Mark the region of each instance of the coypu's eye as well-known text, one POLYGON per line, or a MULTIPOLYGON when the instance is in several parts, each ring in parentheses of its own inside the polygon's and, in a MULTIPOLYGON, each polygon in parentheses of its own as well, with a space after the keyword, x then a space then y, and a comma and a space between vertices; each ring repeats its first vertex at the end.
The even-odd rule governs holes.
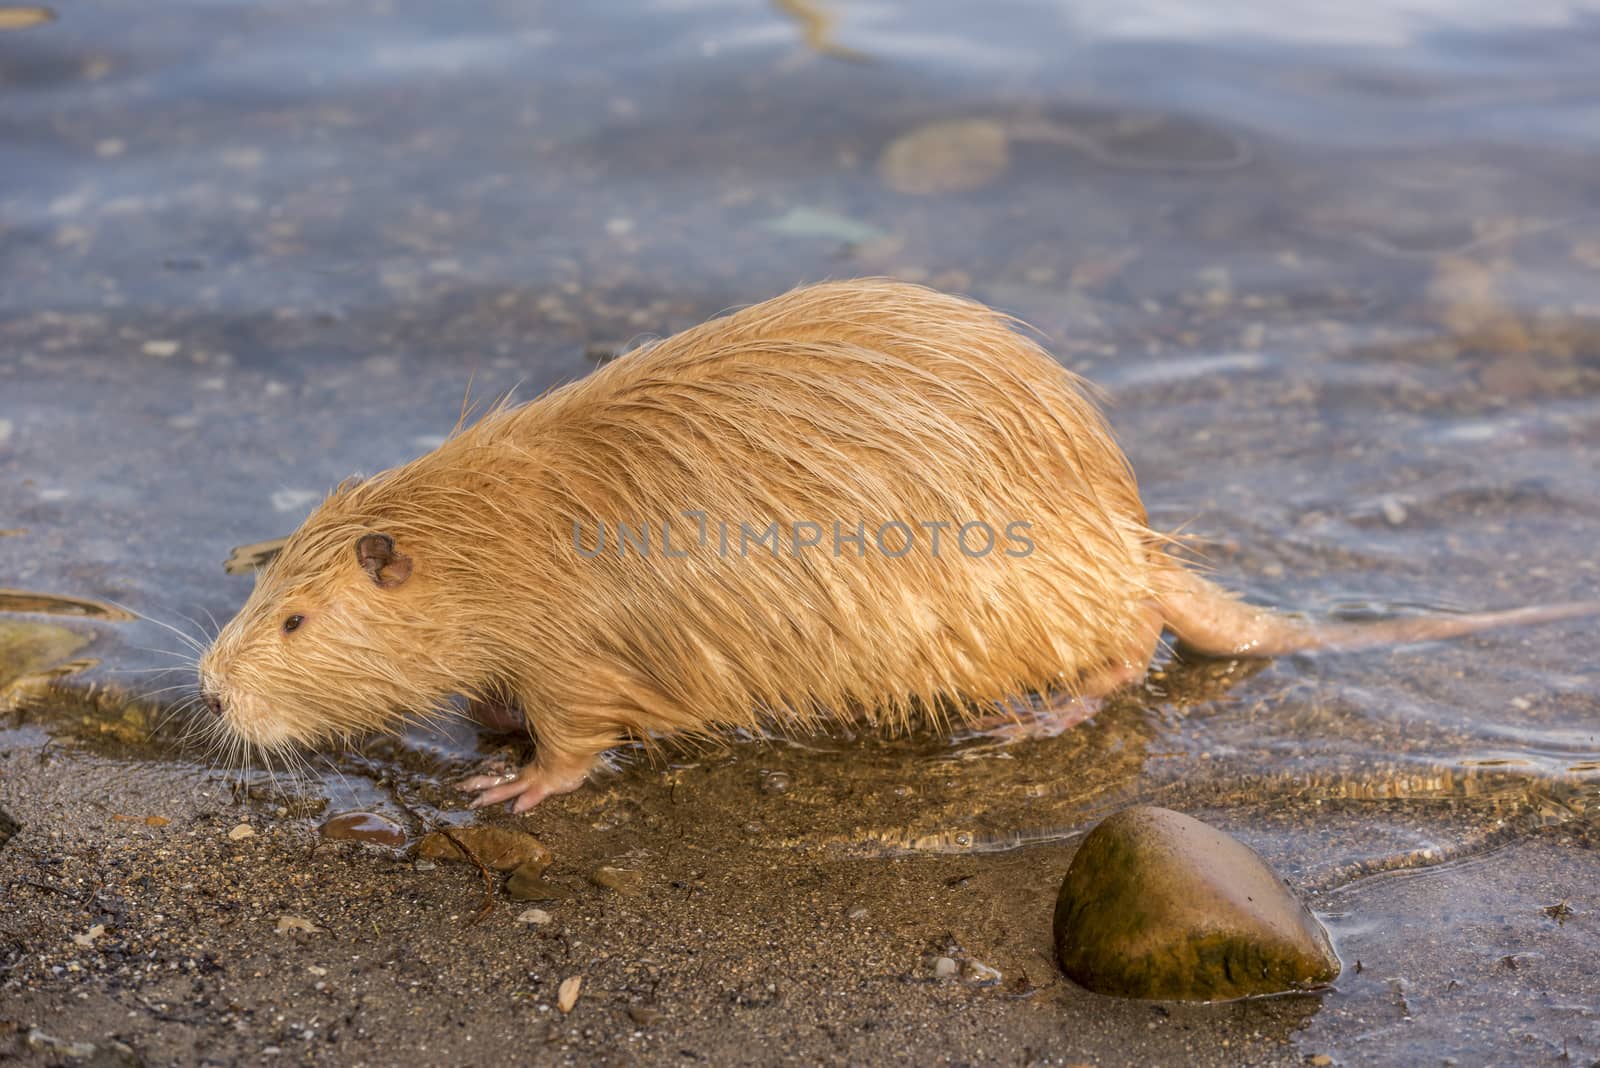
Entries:
POLYGON ((304 617, 298 614, 294 614, 285 619, 282 626, 285 633, 293 632, 303 623, 304 617))

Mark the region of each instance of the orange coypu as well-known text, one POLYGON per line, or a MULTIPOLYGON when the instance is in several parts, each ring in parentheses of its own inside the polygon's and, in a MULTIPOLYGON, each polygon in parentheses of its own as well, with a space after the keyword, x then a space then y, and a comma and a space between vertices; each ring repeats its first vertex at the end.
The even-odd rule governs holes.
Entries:
POLYGON ((469 778, 476 805, 514 799, 517 812, 578 786, 610 747, 767 720, 801 731, 837 715, 897 726, 920 714, 941 727, 990 715, 1030 693, 1095 698, 1142 677, 1166 628, 1202 653, 1263 656, 1320 646, 1437 638, 1490 626, 1588 613, 1594 604, 1320 627, 1244 604, 1184 567, 1169 551, 1170 539, 1149 529, 1131 470, 1084 385, 999 314, 973 301, 883 279, 804 287, 627 354, 585 378, 520 406, 500 406, 415 461, 335 490, 288 540, 200 662, 201 694, 233 740, 269 749, 396 726, 407 713, 446 709, 463 696, 486 717, 527 725, 537 743, 535 761, 513 775, 469 778))

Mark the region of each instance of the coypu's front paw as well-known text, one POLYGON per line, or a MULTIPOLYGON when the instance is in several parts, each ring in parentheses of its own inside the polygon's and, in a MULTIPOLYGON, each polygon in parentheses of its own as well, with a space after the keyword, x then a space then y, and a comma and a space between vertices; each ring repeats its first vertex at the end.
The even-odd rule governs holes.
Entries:
POLYGON ((570 792, 582 785, 594 763, 590 762, 572 762, 549 767, 537 762, 529 764, 517 771, 498 775, 477 775, 459 783, 457 789, 478 794, 469 804, 474 809, 513 799, 512 812, 518 813, 526 812, 548 796, 570 792))

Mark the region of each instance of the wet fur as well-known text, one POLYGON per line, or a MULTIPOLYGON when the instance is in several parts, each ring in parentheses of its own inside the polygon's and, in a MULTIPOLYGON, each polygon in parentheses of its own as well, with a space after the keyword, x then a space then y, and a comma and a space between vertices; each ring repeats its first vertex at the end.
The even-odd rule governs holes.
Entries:
POLYGON ((814 285, 707 323, 635 352, 529 404, 495 410, 419 460, 335 491, 288 541, 202 663, 202 684, 237 733, 268 747, 394 727, 405 714, 446 707, 453 694, 521 713, 537 740, 540 766, 582 773, 598 754, 624 740, 701 733, 775 717, 801 730, 841 716, 899 728, 920 714, 944 725, 1029 693, 1100 694, 1143 674, 1165 624, 1204 649, 1247 652, 1314 643, 1319 633, 1238 602, 1175 563, 1147 524, 1132 473, 1084 385, 998 314, 973 302, 890 280, 814 285), (868 524, 935 521, 1029 522, 1030 556, 928 554, 925 539, 906 556, 831 554, 831 521, 868 524), (688 508, 734 524, 813 521, 829 527, 824 545, 792 555, 662 557, 656 525, 688 508), (591 547, 598 523, 652 524, 652 554, 580 556, 574 546, 574 519, 591 547), (374 530, 389 535, 411 568, 407 580, 384 589, 361 568, 351 547, 374 530), (294 634, 281 629, 289 613, 306 616, 294 634))
POLYGON ((971 302, 891 281, 816 285, 701 326, 617 360, 588 377, 524 406, 495 411, 412 463, 334 492, 289 540, 207 659, 209 674, 301 741, 391 726, 404 711, 440 707, 452 694, 519 705, 543 747, 598 751, 623 739, 753 723, 774 713, 804 728, 832 714, 903 724, 915 708, 939 713, 1043 690, 1072 690, 1078 679, 1139 652, 1159 541, 1148 533, 1130 469, 1079 381, 993 312, 971 302), (1031 521, 1035 552, 1026 557, 960 555, 948 530, 941 554, 832 556, 830 542, 792 556, 695 554, 694 559, 576 554, 572 521, 581 520, 590 546, 598 523, 680 520, 687 507, 727 521, 842 523, 904 521, 1031 521), (415 561, 412 579, 396 590, 375 589, 353 559, 350 546, 372 530, 387 532, 415 561), (295 634, 279 634, 283 616, 303 612, 308 620, 295 634))

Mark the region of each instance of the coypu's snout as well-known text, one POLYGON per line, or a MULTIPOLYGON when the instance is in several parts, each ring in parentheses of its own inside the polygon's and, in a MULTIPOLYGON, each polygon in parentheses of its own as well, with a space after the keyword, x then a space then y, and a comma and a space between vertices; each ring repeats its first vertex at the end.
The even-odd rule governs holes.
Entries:
POLYGON ((215 652, 208 652, 198 671, 199 696, 202 703, 214 719, 223 723, 228 723, 228 702, 225 698, 226 691, 220 680, 214 664, 205 662, 213 660, 215 652))
POLYGON ((411 636, 427 621, 409 609, 417 583, 409 583, 414 559, 396 545, 393 535, 368 529, 352 531, 335 506, 343 499, 335 496, 290 539, 236 615, 219 632, 198 662, 198 697, 211 715, 205 718, 209 736, 248 748, 277 750, 394 726, 403 709, 431 707, 454 679, 415 681, 420 672, 402 662, 410 646, 424 644, 411 636), (318 523, 332 527, 334 534, 318 536, 318 523))
POLYGON ((239 687, 225 667, 202 666, 199 681, 199 698, 212 717, 208 722, 241 741, 254 746, 271 747, 298 740, 290 725, 268 712, 269 707, 259 696, 239 687))

